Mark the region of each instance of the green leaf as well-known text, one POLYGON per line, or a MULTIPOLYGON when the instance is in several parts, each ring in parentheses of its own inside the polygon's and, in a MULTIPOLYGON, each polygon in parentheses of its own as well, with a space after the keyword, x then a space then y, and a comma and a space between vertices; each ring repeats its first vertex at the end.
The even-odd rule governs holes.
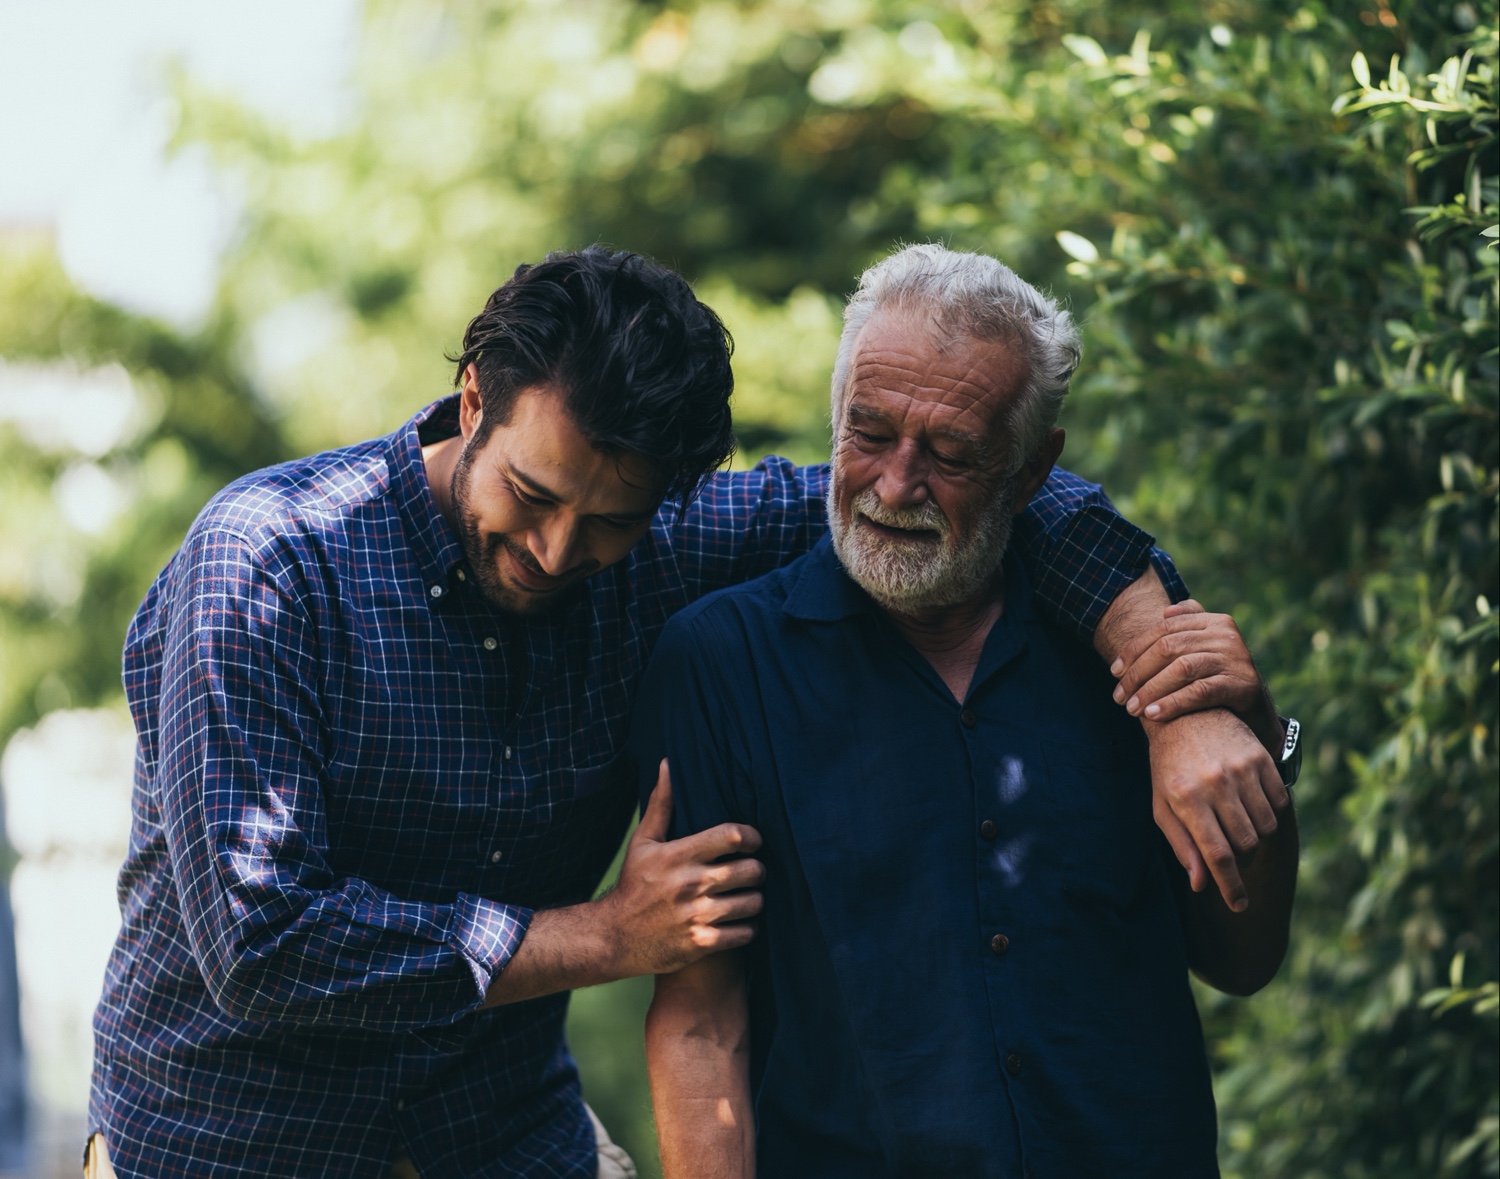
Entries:
POLYGON ((1354 77, 1360 86, 1367 89, 1371 87, 1371 76, 1367 60, 1362 52, 1357 52, 1352 59, 1351 66, 1354 77))
POLYGON ((1068 51, 1088 65, 1097 66, 1107 64, 1108 56, 1100 44, 1091 37, 1075 34, 1065 34, 1062 38, 1063 44, 1068 51))
POLYGON ((1081 262, 1091 264, 1099 261, 1099 253, 1095 245, 1088 239, 1076 233, 1063 229, 1055 234, 1056 241, 1069 256, 1081 262))

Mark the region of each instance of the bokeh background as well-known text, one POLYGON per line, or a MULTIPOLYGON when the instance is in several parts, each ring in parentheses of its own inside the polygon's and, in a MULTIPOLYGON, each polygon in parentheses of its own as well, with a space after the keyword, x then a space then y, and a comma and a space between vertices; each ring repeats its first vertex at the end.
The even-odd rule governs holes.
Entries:
MULTIPOLYGON (((76 1175, 89 1063, 88 1019, 115 924, 113 877, 125 844, 132 737, 120 694, 118 655, 128 616, 206 498, 243 470, 386 431, 449 387, 444 352, 516 263, 599 240, 653 254, 685 272, 734 333, 741 460, 772 450, 808 460, 826 454, 826 389, 842 302, 861 268, 904 239, 988 250, 1068 300, 1085 325, 1086 356, 1067 412, 1069 467, 1105 483, 1125 510, 1171 548, 1200 598, 1237 616, 1285 710, 1304 719, 1309 755, 1298 797, 1306 847, 1292 954, 1277 981, 1248 1002, 1199 992, 1220 1100, 1225 1175, 1402 1179, 1500 1174, 1497 1018, 1497 649, 1496 0, 796 0, 334 0, 230 5, 219 0, 0 0, 0 1078, 0 1172, 76 1175)), ((639 1032, 647 981, 580 992, 569 1027, 590 1100, 651 1175, 656 1167, 639 1032)))

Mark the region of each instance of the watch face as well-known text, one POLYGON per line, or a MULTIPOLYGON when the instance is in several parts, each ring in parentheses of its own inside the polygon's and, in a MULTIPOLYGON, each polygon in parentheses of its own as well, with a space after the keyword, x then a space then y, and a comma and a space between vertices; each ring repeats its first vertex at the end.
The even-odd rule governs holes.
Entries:
POLYGON ((1289 787, 1295 783, 1300 775, 1301 755, 1299 722, 1292 718, 1286 718, 1286 734, 1278 769, 1284 785, 1289 787))
POLYGON ((1279 760, 1283 762, 1287 761, 1297 749, 1299 744, 1300 726, 1298 721, 1293 718, 1286 718, 1285 725, 1285 737, 1282 752, 1279 760))

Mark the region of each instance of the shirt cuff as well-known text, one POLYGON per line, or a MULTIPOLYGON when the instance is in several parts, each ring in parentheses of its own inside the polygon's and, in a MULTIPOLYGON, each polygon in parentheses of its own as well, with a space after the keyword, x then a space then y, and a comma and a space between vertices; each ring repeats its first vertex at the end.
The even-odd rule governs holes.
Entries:
POLYGON ((533 915, 533 909, 501 904, 472 894, 460 893, 454 906, 455 918, 450 940, 470 967, 481 998, 515 953, 524 938, 533 915))
POLYGON ((1156 570, 1171 603, 1175 604, 1184 600, 1191 596, 1170 555, 1158 548, 1154 547, 1150 551, 1150 563, 1156 570))
POLYGON ((1054 610, 1054 620, 1085 644, 1091 643, 1097 626, 1119 593, 1143 574, 1149 564, 1155 566, 1172 602, 1187 597, 1187 591, 1169 556, 1153 548, 1154 538, 1104 505, 1090 505, 1077 510, 1052 542, 1041 569, 1034 595, 1054 610))

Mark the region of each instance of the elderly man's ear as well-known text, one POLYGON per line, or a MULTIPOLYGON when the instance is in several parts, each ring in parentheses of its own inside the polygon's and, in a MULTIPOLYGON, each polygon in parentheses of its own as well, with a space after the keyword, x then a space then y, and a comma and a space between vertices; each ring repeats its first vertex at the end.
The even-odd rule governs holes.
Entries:
POLYGON ((1021 480, 1014 503, 1014 511, 1018 515, 1045 483, 1064 449, 1066 430, 1060 427, 1055 427, 1023 468, 1020 476, 1021 480))

